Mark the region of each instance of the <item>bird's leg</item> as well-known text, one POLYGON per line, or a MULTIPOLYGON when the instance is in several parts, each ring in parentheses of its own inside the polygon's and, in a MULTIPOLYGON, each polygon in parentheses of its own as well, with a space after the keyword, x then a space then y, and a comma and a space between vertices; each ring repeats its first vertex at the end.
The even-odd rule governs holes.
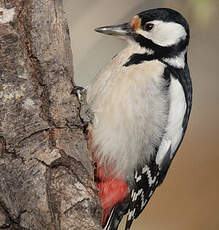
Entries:
POLYGON ((84 88, 79 86, 75 86, 72 91, 72 95, 73 94, 77 95, 80 105, 80 114, 79 114, 82 121, 84 127, 87 127, 89 123, 93 124, 92 123, 94 116, 94 115, 91 111, 88 105, 86 100, 87 90, 84 88))

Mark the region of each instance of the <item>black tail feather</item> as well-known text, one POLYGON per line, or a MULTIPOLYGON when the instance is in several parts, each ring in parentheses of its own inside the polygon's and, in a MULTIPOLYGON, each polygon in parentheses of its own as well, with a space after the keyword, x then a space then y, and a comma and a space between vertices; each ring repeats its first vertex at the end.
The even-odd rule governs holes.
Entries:
POLYGON ((124 202, 120 203, 113 208, 109 217, 103 229, 104 230, 117 230, 120 223, 123 217, 127 212, 129 207, 129 199, 126 199, 124 202))

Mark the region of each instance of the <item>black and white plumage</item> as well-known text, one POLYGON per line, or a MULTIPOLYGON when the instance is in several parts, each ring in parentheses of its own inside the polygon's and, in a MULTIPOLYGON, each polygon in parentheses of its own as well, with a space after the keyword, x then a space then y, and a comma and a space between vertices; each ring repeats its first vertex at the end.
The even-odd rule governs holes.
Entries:
MULTIPOLYGON (((88 89, 87 100, 89 106, 94 115, 94 120, 90 126, 90 130, 95 151, 94 155, 100 165, 105 167, 110 166, 110 177, 121 178, 128 184, 128 196, 122 201, 113 206, 111 212, 103 226, 105 230, 116 230, 123 215, 128 212, 126 230, 130 229, 132 222, 143 210, 158 185, 162 183, 185 134, 190 114, 192 102, 192 85, 187 60, 187 49, 189 42, 189 27, 183 16, 174 10, 165 8, 147 10, 138 14, 128 23, 116 26, 101 27, 95 30, 99 32, 120 37, 128 42, 128 46, 117 55, 101 72, 99 76, 88 89)), ((105 198, 101 197, 102 205, 105 198)))

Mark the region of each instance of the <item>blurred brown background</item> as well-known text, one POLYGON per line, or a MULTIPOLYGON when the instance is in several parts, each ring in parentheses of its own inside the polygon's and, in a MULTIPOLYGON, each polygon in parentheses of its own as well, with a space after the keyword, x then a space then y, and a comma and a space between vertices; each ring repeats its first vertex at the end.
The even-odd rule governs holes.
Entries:
POLYGON ((191 39, 189 53, 189 62, 191 74, 193 80, 194 94, 193 108, 190 123, 186 136, 180 149, 176 156, 166 179, 162 186, 158 188, 147 207, 142 214, 134 224, 132 229, 139 230, 219 230, 219 114, 219 61, 219 0, 82 0, 78 1, 68 0, 64 0, 66 15, 69 22, 74 60, 75 76, 75 80, 78 85, 86 86, 94 78, 96 74, 106 63, 116 53, 125 46, 124 42, 109 36, 105 36, 94 32, 94 28, 105 25, 110 25, 125 22, 131 19, 135 14, 148 8, 167 7, 175 9, 181 12, 187 19, 190 25, 191 31, 191 39))

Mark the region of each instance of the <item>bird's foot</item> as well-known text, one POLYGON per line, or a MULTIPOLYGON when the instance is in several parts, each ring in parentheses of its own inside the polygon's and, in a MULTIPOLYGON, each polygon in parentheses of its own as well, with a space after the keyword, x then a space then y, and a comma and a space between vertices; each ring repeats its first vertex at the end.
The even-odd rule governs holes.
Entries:
POLYGON ((71 93, 77 95, 78 101, 79 99, 80 107, 80 114, 79 114, 82 121, 83 125, 85 128, 87 127, 89 123, 92 123, 94 116, 94 115, 91 111, 87 103, 86 98, 87 94, 87 90, 85 88, 78 86, 74 86, 74 87, 71 93))

